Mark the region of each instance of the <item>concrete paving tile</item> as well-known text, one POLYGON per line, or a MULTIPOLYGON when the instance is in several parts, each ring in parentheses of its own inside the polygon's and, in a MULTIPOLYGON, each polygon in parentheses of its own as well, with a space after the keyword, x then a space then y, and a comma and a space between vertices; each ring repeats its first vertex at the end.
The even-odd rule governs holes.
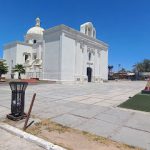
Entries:
POLYGON ((0 106, 0 113, 6 112, 10 111, 10 109, 5 107, 0 106))
POLYGON ((52 119, 54 121, 63 125, 71 127, 75 127, 87 121, 88 119, 77 116, 76 116, 69 114, 66 114, 62 115, 52 119))
POLYGON ((4 130, 0 129, 1 138, 0 139, 0 145, 1 145, 6 141, 10 140, 12 137, 13 136, 4 130))
POLYGON ((98 102, 93 105, 100 106, 109 107, 113 106, 113 104, 105 102, 106 101, 100 101, 102 102, 98 102))
POLYGON ((101 100, 103 99, 95 98, 88 98, 84 100, 79 101, 81 102, 79 103, 89 104, 93 104, 99 102, 103 101, 101 100))
MULTIPOLYGON (((50 104, 39 105, 35 104, 33 107, 32 111, 34 115, 38 114, 42 114, 47 113, 47 111, 55 112, 54 111, 54 109, 58 111, 59 110, 54 108, 61 106, 61 104, 58 105, 57 103, 48 103, 50 104)), ((30 106, 26 107, 25 111, 28 111, 29 107, 30 106)), ((61 107, 60 114, 62 112, 62 108, 61 107)))
POLYGON ((59 99, 54 98, 46 97, 39 96, 39 98, 37 95, 36 100, 37 101, 44 103, 50 102, 58 100, 59 99))
POLYGON ((107 94, 106 95, 102 94, 92 94, 88 97, 100 98, 98 99, 104 99, 112 97, 111 95, 107 94))
POLYGON ((87 118, 91 118, 95 116, 100 113, 104 112, 105 111, 109 109, 106 107, 86 107, 88 108, 77 109, 70 112, 71 114, 84 117, 87 118))
POLYGON ((71 111, 72 110, 74 109, 72 108, 71 108, 63 106, 56 106, 58 107, 53 107, 42 110, 42 109, 37 111, 35 110, 34 109, 32 114, 34 114, 36 116, 43 118, 52 118, 62 115, 71 111))
POLYGON ((147 114, 135 113, 132 117, 128 122, 126 125, 128 127, 136 128, 137 129, 146 131, 150 133, 150 114, 147 114))
POLYGON ((110 123, 95 119, 91 119, 82 124, 76 127, 78 129, 82 130, 98 135, 105 137, 109 137, 115 132, 116 132, 117 129, 118 131, 119 126, 114 124, 110 124, 110 123))
POLYGON ((105 114, 114 115, 112 116, 117 116, 119 118, 128 118, 129 116, 129 118, 135 113, 127 110, 125 110, 118 108, 112 108, 110 109, 109 110, 104 112, 105 114))
POLYGON ((109 103, 112 104, 118 104, 118 105, 123 102, 119 100, 115 101, 117 100, 104 100, 103 102, 109 103))
POLYGON ((3 101, 5 102, 0 102, 0 106, 5 106, 3 107, 10 108, 11 106, 11 102, 9 101, 3 101))
POLYGON ((54 99, 60 99, 67 98, 61 95, 53 95, 46 93, 48 94, 43 94, 42 96, 54 99))
POLYGON ((24 150, 28 150, 26 149, 31 150, 44 150, 44 149, 40 147, 33 143, 26 141, 26 140, 11 134, 6 131, 0 129, 0 132, 2 136, 1 135, 0 142, 0 149, 3 150, 18 150, 16 149, 21 150, 19 149, 24 150))
POLYGON ((72 101, 71 102, 65 103, 64 106, 73 108, 77 109, 81 108, 80 109, 88 108, 92 106, 90 104, 86 104, 72 101))
POLYGON ((99 115, 98 113, 95 117, 94 115, 94 118, 97 119, 110 123, 112 123, 118 125, 124 125, 127 121, 129 117, 130 116, 122 116, 122 117, 118 115, 116 115, 118 116, 109 114, 101 113, 99 115))
POLYGON ((127 100, 127 99, 123 97, 123 98, 119 96, 120 97, 114 97, 116 96, 109 98, 110 99, 106 99, 104 100, 117 101, 124 101, 124 99, 127 100))
POLYGON ((140 147, 146 149, 149 147, 150 139, 150 134, 146 132, 142 132, 142 131, 131 129, 132 128, 122 127, 124 128, 120 128, 122 129, 120 130, 110 138, 113 140, 119 141, 130 145, 131 145, 140 147))
POLYGON ((54 101, 56 104, 62 104, 63 105, 68 103, 70 102, 63 99, 54 101))
POLYGON ((77 101, 75 102, 79 101, 84 100, 90 97, 84 96, 72 96, 68 98, 63 99, 69 101, 77 101))
POLYGON ((70 108, 63 105, 55 107, 54 107, 49 110, 52 112, 66 113, 71 111, 75 108, 71 108, 70 106, 70 108))
POLYGON ((121 100, 114 100, 116 101, 112 100, 104 100, 103 102, 107 103, 112 104, 113 108, 115 106, 117 106, 124 102, 124 100, 119 101, 121 100))

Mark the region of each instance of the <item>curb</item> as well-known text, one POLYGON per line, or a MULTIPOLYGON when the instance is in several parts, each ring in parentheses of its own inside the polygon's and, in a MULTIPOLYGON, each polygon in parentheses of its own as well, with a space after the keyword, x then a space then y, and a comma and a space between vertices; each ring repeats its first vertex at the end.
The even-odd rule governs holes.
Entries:
POLYGON ((30 142, 34 143, 43 148, 47 150, 67 150, 57 145, 54 145, 54 144, 40 138, 25 132, 14 127, 4 123, 0 123, 0 128, 19 137, 24 139, 30 142))

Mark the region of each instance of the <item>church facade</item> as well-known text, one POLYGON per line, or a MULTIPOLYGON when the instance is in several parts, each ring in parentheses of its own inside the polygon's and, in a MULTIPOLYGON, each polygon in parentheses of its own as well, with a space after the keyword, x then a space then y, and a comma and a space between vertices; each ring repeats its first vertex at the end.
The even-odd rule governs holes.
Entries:
POLYGON ((39 78, 39 79, 55 81, 62 83, 63 82, 100 82, 108 79, 108 45, 101 41, 96 39, 96 31, 92 23, 88 22, 80 26, 80 31, 75 30, 67 26, 63 25, 56 26, 49 29, 45 30, 40 26, 40 20, 38 17, 36 20, 36 25, 28 30, 25 38, 24 42, 13 42, 5 45, 3 53, 3 59, 5 59, 7 64, 9 67, 9 71, 7 75, 8 79, 14 75, 14 78, 17 78, 17 74, 13 74, 13 69, 16 64, 21 64, 25 67, 26 73, 22 78, 39 78))

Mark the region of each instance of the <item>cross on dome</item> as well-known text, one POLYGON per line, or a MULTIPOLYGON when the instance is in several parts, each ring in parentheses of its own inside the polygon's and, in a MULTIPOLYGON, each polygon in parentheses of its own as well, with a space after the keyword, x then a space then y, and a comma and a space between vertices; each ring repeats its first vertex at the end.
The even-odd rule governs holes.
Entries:
POLYGON ((40 18, 37 17, 35 20, 36 21, 35 26, 30 28, 27 32, 26 36, 25 37, 25 41, 28 43, 33 43, 34 41, 38 42, 36 41, 42 41, 43 39, 43 33, 44 29, 40 26, 40 18))
POLYGON ((36 26, 40 27, 40 18, 37 17, 36 20, 36 26))

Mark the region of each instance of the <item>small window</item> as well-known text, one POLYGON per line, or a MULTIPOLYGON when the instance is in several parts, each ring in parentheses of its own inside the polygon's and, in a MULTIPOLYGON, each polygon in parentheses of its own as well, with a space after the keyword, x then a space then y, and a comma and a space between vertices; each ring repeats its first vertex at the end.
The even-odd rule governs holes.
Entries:
POLYGON ((95 37, 95 31, 93 31, 93 37, 95 37))
POLYGON ((25 55, 25 63, 28 58, 28 55, 25 55))
POLYGON ((91 29, 92 28, 88 27, 88 36, 91 36, 91 29))
POLYGON ((89 62, 91 59, 91 53, 89 53, 89 62))
POLYGON ((33 42, 35 45, 36 41, 36 40, 34 40, 33 42))

